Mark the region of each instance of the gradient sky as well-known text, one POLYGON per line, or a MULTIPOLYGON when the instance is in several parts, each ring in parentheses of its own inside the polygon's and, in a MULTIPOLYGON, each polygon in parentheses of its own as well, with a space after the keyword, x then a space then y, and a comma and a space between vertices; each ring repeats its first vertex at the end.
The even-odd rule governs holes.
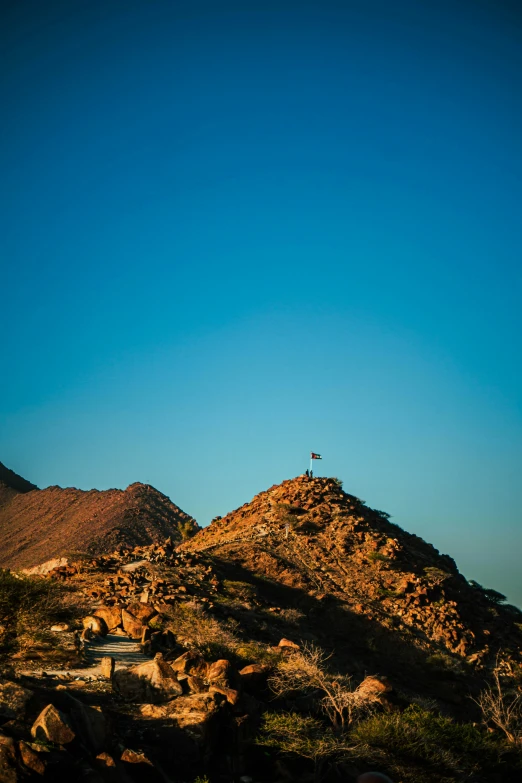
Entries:
POLYGON ((521 363, 522 15, 519 3, 500 0, 314 2, 129 0, 13 0, 3 3, 0 20, 1 180, 1 318, 0 460, 39 486, 124 487, 135 480, 152 483, 203 524, 251 499, 255 493, 305 470, 310 449, 324 454, 318 472, 343 478, 345 488, 454 557, 464 575, 503 592, 522 607, 521 363))

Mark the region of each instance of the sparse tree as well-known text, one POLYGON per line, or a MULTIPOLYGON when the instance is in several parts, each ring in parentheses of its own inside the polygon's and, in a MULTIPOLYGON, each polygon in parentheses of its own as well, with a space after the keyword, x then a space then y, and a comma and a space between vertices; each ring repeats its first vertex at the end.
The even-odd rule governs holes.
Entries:
POLYGON ((330 657, 319 646, 305 644, 302 650, 293 654, 281 662, 268 682, 275 696, 284 696, 294 691, 309 692, 318 691, 321 695, 319 701, 322 709, 337 732, 345 732, 355 720, 374 711, 378 704, 377 700, 364 696, 353 688, 351 678, 344 675, 331 675, 325 666, 330 657))
POLYGON ((498 661, 493 673, 493 684, 488 685, 481 693, 476 701, 482 712, 484 724, 492 724, 503 733, 510 744, 522 749, 522 694, 508 688, 501 683, 498 661))

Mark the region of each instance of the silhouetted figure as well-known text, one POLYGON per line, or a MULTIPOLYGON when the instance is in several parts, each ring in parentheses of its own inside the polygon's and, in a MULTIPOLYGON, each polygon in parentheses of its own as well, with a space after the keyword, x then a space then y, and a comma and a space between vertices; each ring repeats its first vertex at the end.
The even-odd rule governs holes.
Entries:
POLYGON ((368 772, 361 775, 357 778, 357 783, 393 783, 389 777, 381 773, 377 772, 368 772))
POLYGON ((310 476, 310 472, 309 469, 306 469, 305 473, 306 477, 309 477, 310 476))
POLYGON ((310 478, 313 478, 313 472, 314 471, 310 470, 310 478))

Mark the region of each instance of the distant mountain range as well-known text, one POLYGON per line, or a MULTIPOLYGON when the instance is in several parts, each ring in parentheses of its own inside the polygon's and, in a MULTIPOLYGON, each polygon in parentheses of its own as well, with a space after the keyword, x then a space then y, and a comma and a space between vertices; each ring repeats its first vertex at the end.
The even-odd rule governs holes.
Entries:
POLYGON ((92 490, 87 491, 56 486, 39 489, 0 463, 0 567, 23 568, 38 565, 50 559, 78 552, 100 553, 112 550, 119 544, 146 545, 170 537, 179 544, 185 536, 194 534, 199 529, 194 519, 180 509, 167 497, 149 485, 134 482, 125 490, 112 489, 104 491, 92 490))

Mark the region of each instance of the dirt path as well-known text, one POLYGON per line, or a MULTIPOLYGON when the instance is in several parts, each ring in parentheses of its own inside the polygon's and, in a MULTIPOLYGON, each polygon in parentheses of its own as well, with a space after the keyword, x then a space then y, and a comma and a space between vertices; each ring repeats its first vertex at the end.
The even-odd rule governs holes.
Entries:
MULTIPOLYGON (((120 669, 146 662, 151 659, 141 652, 139 642, 116 634, 108 634, 104 637, 100 637, 85 645, 86 664, 83 668, 53 669, 45 668, 45 672, 51 676, 61 676, 65 675, 71 677, 85 679, 95 678, 101 675, 101 659, 109 656, 115 658, 115 670, 120 669)), ((27 671, 23 674, 35 674, 27 671)))

